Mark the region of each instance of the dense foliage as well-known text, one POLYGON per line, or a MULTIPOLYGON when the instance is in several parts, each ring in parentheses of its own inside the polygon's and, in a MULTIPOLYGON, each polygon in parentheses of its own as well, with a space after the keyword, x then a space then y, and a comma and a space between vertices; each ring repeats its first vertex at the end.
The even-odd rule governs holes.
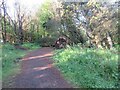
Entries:
MULTIPOLYGON (((7 12, 0 14, 1 23, 2 35, 3 40, 12 43, 18 43, 22 44, 24 42, 36 42, 40 44, 40 43, 44 46, 51 46, 57 38, 61 36, 65 36, 68 40, 70 44, 74 44, 81 43, 85 46, 90 47, 104 48, 108 48, 110 49, 116 44, 118 44, 118 27, 119 25, 117 21, 118 21, 118 6, 119 2, 112 3, 106 2, 98 2, 95 0, 88 0, 85 2, 69 2, 59 1, 59 0, 55 2, 51 0, 50 1, 46 1, 40 8, 34 16, 27 14, 22 8, 18 2, 16 5, 16 15, 15 20, 12 20, 7 12), (48 40, 45 38, 49 38, 49 42, 45 40, 48 40)), ((5 1, 2 6, 4 12, 5 11, 6 11, 5 1)))
POLYGON ((63 50, 59 50, 55 52, 55 56, 53 57, 56 65, 60 68, 60 72, 61 70, 64 76, 65 76, 67 80, 76 85, 79 87, 84 88, 117 88, 119 86, 118 77, 118 55, 116 51, 117 50, 108 51, 110 50, 94 49, 84 48, 80 48, 80 46, 76 46, 72 47, 68 47, 67 49, 63 50))
POLYGON ((62 34, 68 38, 71 42, 72 43, 76 43, 74 44, 80 43, 84 44, 86 46, 101 48, 105 47, 106 48, 112 48, 114 43, 115 45, 118 41, 118 36, 117 19, 118 21, 117 14, 118 9, 117 3, 114 4, 98 2, 89 0, 88 2, 63 2, 61 3, 61 7, 58 7, 58 9, 60 17, 60 21, 61 25, 60 28, 62 30, 62 34))

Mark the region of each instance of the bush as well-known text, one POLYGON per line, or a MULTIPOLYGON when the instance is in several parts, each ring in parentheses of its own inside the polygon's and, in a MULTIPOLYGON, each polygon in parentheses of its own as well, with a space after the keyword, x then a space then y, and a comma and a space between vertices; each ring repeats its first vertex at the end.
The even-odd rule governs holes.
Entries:
POLYGON ((23 46, 25 48, 32 50, 37 48, 41 48, 39 47, 41 46, 36 43, 32 43, 27 42, 23 43, 22 47, 23 46))
POLYGON ((47 47, 52 46, 55 42, 56 38, 52 37, 45 37, 43 38, 42 38, 39 40, 40 46, 47 47))
POLYGON ((118 55, 114 53, 113 53, 109 50, 95 49, 89 48, 85 48, 83 49, 78 46, 74 46, 76 47, 69 47, 66 49, 59 50, 55 52, 55 56, 53 58, 55 62, 55 66, 56 64, 60 69, 65 77, 71 82, 80 87, 86 88, 114 88, 118 87, 118 55))

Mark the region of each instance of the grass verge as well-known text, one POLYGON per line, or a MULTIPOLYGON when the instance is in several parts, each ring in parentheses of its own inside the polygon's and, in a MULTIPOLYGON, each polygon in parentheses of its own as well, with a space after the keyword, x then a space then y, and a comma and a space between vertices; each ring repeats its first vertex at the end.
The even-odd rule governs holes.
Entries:
POLYGON ((30 51, 41 47, 39 45, 35 43, 31 43, 25 42, 25 44, 24 42, 22 46, 30 50, 30 51))
POLYGON ((67 80, 74 84, 75 85, 82 88, 115 88, 119 87, 118 78, 118 54, 117 54, 115 49, 111 51, 109 50, 98 49, 86 48, 80 48, 80 46, 76 46, 74 47, 69 47, 66 49, 59 50, 55 51, 55 56, 54 54, 53 59, 55 63, 55 64, 60 70, 67 80))
POLYGON ((21 62, 18 63, 19 58, 20 59, 29 51, 32 50, 39 48, 39 46, 33 43, 24 43, 22 46, 29 49, 28 51, 23 50, 13 48, 15 47, 11 45, 7 43, 8 44, 3 45, 2 48, 2 78, 4 82, 4 78, 5 79, 10 76, 11 76, 21 71, 19 71, 20 69, 20 64, 21 62))

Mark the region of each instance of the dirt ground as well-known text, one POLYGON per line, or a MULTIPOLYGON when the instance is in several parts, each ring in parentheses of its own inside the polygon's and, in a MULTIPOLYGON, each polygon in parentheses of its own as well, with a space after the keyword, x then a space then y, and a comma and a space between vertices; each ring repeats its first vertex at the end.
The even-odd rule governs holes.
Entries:
POLYGON ((39 49, 31 52, 26 55, 22 60, 22 62, 21 73, 16 76, 12 82, 13 84, 8 88, 72 88, 72 87, 63 77, 60 73, 60 71, 54 66, 52 61, 50 57, 53 55, 53 49, 49 47, 46 47, 39 49))

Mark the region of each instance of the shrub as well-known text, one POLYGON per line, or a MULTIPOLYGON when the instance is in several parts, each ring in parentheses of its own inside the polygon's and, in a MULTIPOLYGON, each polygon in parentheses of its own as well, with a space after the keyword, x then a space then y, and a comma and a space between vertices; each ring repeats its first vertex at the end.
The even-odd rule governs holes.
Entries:
POLYGON ((45 37, 43 38, 42 38, 39 40, 40 46, 47 47, 52 46, 55 42, 56 38, 52 37, 45 37))
POLYGON ((33 43, 25 42, 25 44, 24 42, 22 46, 25 48, 32 50, 33 49, 40 48, 40 45, 36 44, 38 43, 33 43))

